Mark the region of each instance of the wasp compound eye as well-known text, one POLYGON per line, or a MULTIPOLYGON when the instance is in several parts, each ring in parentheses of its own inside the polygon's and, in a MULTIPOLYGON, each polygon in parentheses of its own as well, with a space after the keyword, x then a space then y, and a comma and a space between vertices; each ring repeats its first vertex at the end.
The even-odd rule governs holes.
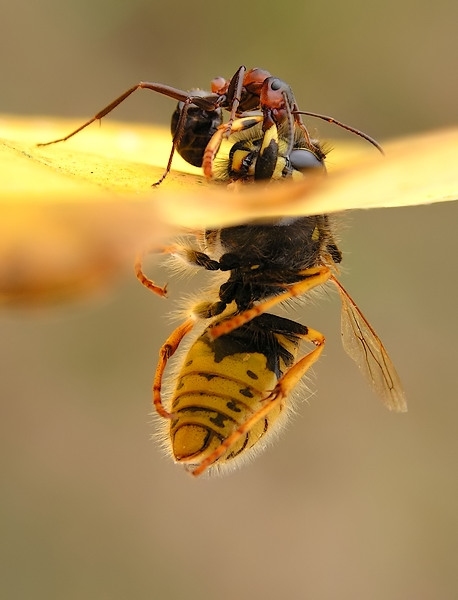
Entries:
POLYGON ((292 149, 290 156, 290 161, 291 165, 295 170, 303 172, 308 170, 313 169, 319 168, 324 169, 324 162, 317 157, 312 151, 305 149, 292 149))

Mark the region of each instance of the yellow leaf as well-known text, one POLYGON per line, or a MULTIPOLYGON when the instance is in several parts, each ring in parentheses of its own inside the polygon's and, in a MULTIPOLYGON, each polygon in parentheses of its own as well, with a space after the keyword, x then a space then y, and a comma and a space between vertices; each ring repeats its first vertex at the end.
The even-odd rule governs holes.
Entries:
POLYGON ((79 122, 2 116, 0 120, 0 179, 1 183, 0 258, 0 300, 9 303, 37 303, 85 294, 92 289, 103 289, 107 283, 131 266, 136 253, 153 245, 158 245, 182 228, 220 227, 249 220, 281 215, 318 214, 351 209, 410 205, 458 199, 458 181, 456 170, 458 147, 458 128, 390 142, 385 145, 386 157, 381 157, 370 147, 340 144, 329 156, 328 165, 330 173, 326 179, 309 177, 298 183, 284 182, 261 185, 236 186, 235 190, 206 182, 199 171, 176 155, 171 173, 159 188, 150 187, 163 174, 171 148, 170 133, 165 129, 149 126, 105 122, 99 127, 94 125, 65 143, 42 147, 35 145, 63 136, 79 126, 79 122))
MULTIPOLYGON (((0 140, 1 219, 0 224, 0 300, 5 303, 36 304, 84 294, 93 289, 103 289, 107 283, 132 265, 134 255, 153 241, 168 236, 168 226, 159 221, 150 198, 152 194, 150 184, 163 170, 123 157, 124 146, 131 146, 131 155, 139 155, 130 132, 130 143, 125 136, 129 129, 118 126, 105 126, 97 142, 91 145, 92 153, 86 153, 64 146, 37 148, 35 144, 56 131, 42 119, 6 119, 0 121, 2 134, 11 138, 0 140)), ((66 122, 60 125, 65 128, 74 125, 66 122)), ((161 131, 162 137, 165 145, 165 133, 161 131)), ((177 177, 177 187, 182 185, 177 177)))
POLYGON ((278 182, 265 185, 248 186, 235 195, 228 190, 221 191, 217 201, 211 188, 194 195, 190 189, 189 194, 176 196, 173 202, 160 205, 160 215, 166 221, 178 225, 183 224, 183 213, 190 214, 186 221, 191 227, 203 222, 210 226, 225 226, 247 220, 281 215, 288 216, 331 213, 345 210, 409 206, 454 200, 458 200, 458 128, 395 140, 384 144, 385 157, 373 152, 371 148, 356 159, 355 154, 350 161, 348 147, 336 157, 334 151, 328 157, 329 176, 324 179, 312 179, 308 177, 299 182, 278 182))

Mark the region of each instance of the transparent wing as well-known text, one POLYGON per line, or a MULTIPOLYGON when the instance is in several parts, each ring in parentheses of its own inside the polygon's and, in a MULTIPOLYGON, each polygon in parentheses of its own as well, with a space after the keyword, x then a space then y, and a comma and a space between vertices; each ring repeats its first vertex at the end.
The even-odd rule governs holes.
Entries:
POLYGON ((338 288, 342 303, 341 330, 343 347, 347 353, 356 363, 361 371, 371 384, 374 389, 388 409, 399 412, 406 412, 407 406, 404 391, 399 377, 382 342, 350 296, 338 281, 332 276, 332 280, 338 288))

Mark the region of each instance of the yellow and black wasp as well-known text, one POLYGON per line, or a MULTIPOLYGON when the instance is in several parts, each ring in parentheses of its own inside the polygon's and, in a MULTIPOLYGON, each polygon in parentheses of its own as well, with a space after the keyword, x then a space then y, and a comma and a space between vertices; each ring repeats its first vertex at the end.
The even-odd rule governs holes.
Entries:
MULTIPOLYGON (((228 272, 228 277, 219 288, 217 297, 203 301, 192 308, 190 317, 171 334, 162 347, 153 386, 154 405, 160 417, 164 445, 177 463, 184 464, 196 477, 208 469, 219 471, 231 468, 260 451, 286 421, 291 407, 290 394, 323 351, 325 339, 322 333, 269 311, 293 297, 301 296, 329 281, 337 287, 342 301, 342 332, 344 348, 358 365, 388 408, 397 411, 406 411, 404 393, 399 378, 382 343, 355 303, 336 278, 335 271, 342 257, 335 240, 329 215, 271 219, 268 223, 249 223, 217 230, 208 230, 192 244, 172 247, 167 250, 189 263, 213 271, 228 272), (188 351, 177 376, 175 388, 162 400, 162 382, 168 361, 197 321, 209 323, 188 351), (300 355, 301 342, 309 342, 315 347, 304 355, 300 355)), ((324 169, 325 152, 317 140, 313 140, 313 153, 301 129, 295 124, 291 133, 286 128, 273 126, 263 133, 262 123, 251 124, 248 117, 234 122, 236 133, 229 138, 230 151, 226 157, 216 161, 214 177, 224 181, 257 180, 257 163, 264 163, 262 169, 272 169, 272 179, 306 176, 309 170, 324 169)), ((146 286, 154 285, 144 276, 138 262, 137 275, 146 286)))
MULTIPOLYGON (((209 469, 216 471, 232 467, 263 448, 273 432, 278 431, 290 411, 289 395, 324 350, 324 335, 307 326, 275 314, 271 310, 330 281, 337 287, 342 301, 342 331, 344 347, 362 370, 389 409, 399 411, 406 410, 404 394, 397 374, 381 341, 336 277, 336 268, 342 257, 335 240, 329 215, 282 218, 205 231, 193 238, 190 243, 173 245, 165 250, 191 264, 227 276, 217 291, 194 306, 189 317, 173 332, 162 346, 153 384, 153 402, 162 424, 164 442, 173 458, 197 476, 209 469), (163 381, 167 363, 197 322, 205 324, 203 331, 189 348, 176 379, 175 389, 163 398, 163 381), (303 355, 300 351, 302 341, 311 344, 313 349, 303 355)), ((319 142, 311 138, 301 118, 302 114, 312 115, 340 125, 380 148, 369 136, 330 117, 300 111, 290 87, 264 70, 241 67, 229 81, 219 77, 213 81, 211 92, 193 91, 188 93, 160 84, 142 82, 128 90, 79 128, 57 142, 65 140, 107 114, 138 89, 150 89, 177 99, 179 103, 172 119, 173 144, 166 171, 157 184, 169 173, 175 149, 191 164, 201 167, 209 180, 238 182, 279 180, 305 176, 311 171, 324 171, 325 151, 319 142), (220 158, 221 145, 226 138, 230 149, 227 156, 220 158), (229 122, 223 123, 222 108, 229 111, 229 122)), ((135 272, 141 283, 156 293, 165 295, 166 291, 147 278, 138 259, 135 272)))

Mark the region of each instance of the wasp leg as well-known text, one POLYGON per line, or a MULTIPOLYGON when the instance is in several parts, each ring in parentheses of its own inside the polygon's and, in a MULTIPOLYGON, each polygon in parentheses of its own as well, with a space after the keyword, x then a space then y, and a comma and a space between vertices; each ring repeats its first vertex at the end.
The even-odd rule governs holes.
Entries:
POLYGON ((158 414, 164 418, 168 419, 172 418, 172 413, 169 413, 163 406, 161 394, 163 376, 168 360, 176 351, 185 335, 190 332, 194 325, 194 319, 188 319, 173 331, 161 347, 159 354, 159 360, 157 365, 153 382, 153 386, 152 390, 153 394, 153 405, 158 414))
POLYGON ((205 268, 206 270, 213 271, 220 269, 220 263, 203 252, 187 246, 175 245, 167 248, 167 253, 175 255, 187 263, 191 265, 205 268))
POLYGON ((162 287, 156 284, 149 278, 144 274, 142 264, 144 253, 137 255, 134 265, 135 274, 140 283, 148 289, 154 293, 162 297, 167 297, 167 284, 162 287))
POLYGON ((207 179, 211 179, 213 175, 213 165, 214 159, 219 150, 224 137, 233 133, 236 133, 248 129, 261 122, 264 119, 262 115, 243 117, 232 122, 231 124, 227 123, 220 126, 210 140, 204 152, 202 166, 204 174, 207 179))
POLYGON ((288 286, 284 292, 276 296, 273 296, 246 310, 210 328, 209 332, 212 338, 215 339, 236 329, 277 305, 290 298, 296 297, 304 294, 315 287, 324 284, 331 276, 331 272, 329 268, 324 266, 314 267, 298 272, 298 275, 305 278, 288 286))
POLYGON ((144 273, 142 264, 143 258, 146 254, 176 254, 180 256, 188 262, 197 266, 203 266, 209 270, 215 270, 220 266, 208 266, 212 263, 217 262, 211 260, 206 254, 199 252, 185 246, 174 245, 159 247, 155 246, 137 255, 134 265, 135 274, 140 283, 154 293, 162 297, 167 296, 167 284, 162 287, 157 285, 148 277, 144 273))
POLYGON ((317 347, 312 351, 300 359, 288 369, 278 381, 274 389, 266 397, 263 401, 265 405, 254 414, 241 425, 230 435, 197 467, 190 472, 194 476, 199 476, 222 456, 245 435, 261 420, 267 417, 271 411, 275 410, 284 400, 294 388, 309 369, 319 358, 323 350, 325 342, 325 337, 319 332, 310 328, 306 328, 306 333, 300 335, 301 338, 314 344, 317 347))
POLYGON ((154 293, 162 297, 167 297, 167 284, 163 286, 159 286, 144 273, 142 264, 144 255, 152 253, 157 254, 173 254, 179 257, 186 262, 192 265, 199 266, 211 271, 220 269, 220 263, 212 259, 205 253, 186 246, 177 244, 159 248, 155 247, 140 254, 136 258, 134 265, 135 275, 142 285, 154 293))

